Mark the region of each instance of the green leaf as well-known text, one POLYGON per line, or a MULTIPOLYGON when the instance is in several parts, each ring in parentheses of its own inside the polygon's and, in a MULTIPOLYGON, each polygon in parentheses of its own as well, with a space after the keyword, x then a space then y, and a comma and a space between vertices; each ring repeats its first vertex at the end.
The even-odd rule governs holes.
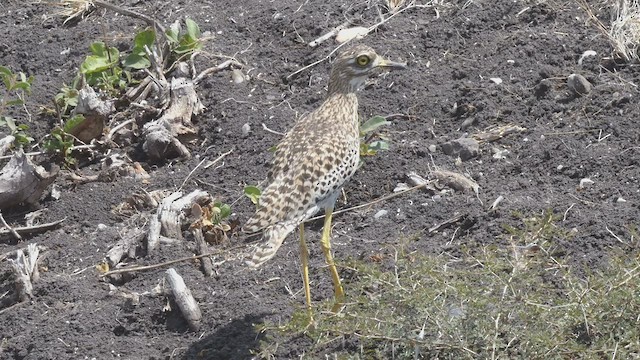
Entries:
POLYGON ((185 22, 187 29, 187 34, 189 38, 193 41, 195 41, 199 39, 201 34, 198 24, 196 22, 189 18, 188 17, 185 21, 185 22))
POLYGON ((81 73, 88 74, 99 73, 109 69, 115 65, 119 59, 119 52, 115 47, 110 47, 107 53, 105 44, 101 42, 94 42, 90 47, 91 52, 95 55, 90 55, 86 57, 80 68, 81 73))
POLYGON ((251 201, 253 203, 258 206, 260 195, 261 197, 261 191, 258 187, 249 185, 245 187, 243 191, 245 196, 247 196, 251 201))
POLYGON ((374 131, 380 127, 386 125, 390 124, 391 123, 384 118, 385 117, 379 116, 374 116, 367 120, 365 123, 361 124, 360 129, 361 134, 365 134, 374 131))
POLYGON ((16 131, 17 127, 15 123, 15 122, 12 117, 5 117, 6 125, 11 131, 12 133, 16 131))
MULTIPOLYGON (((85 119, 84 115, 80 114, 76 114, 65 122, 63 130, 65 133, 69 133, 73 132, 74 129, 85 121, 85 119)), ((62 141, 61 137, 60 140, 62 141)))
POLYGON ((8 106, 23 105, 24 103, 24 101, 20 99, 13 99, 15 100, 11 100, 5 103, 6 106, 8 106))
POLYGON ((123 62, 123 66, 130 68, 137 69, 137 70, 142 69, 148 68, 152 65, 150 61, 146 55, 141 55, 133 53, 127 56, 123 62))
POLYGON ((389 145, 386 141, 380 140, 376 141, 371 142, 368 146, 368 148, 377 152, 378 151, 385 150, 389 150, 389 145))
POLYGON ((231 214, 231 207, 227 204, 222 204, 220 207, 220 218, 223 219, 229 217, 231 214))
POLYGON ((5 76, 11 76, 12 74, 11 70, 9 68, 2 66, 0 66, 0 75, 5 76))
POLYGON ((145 45, 151 48, 155 41, 155 31, 151 29, 146 30, 142 31, 137 34, 134 39, 134 49, 139 49, 144 52, 145 45))
POLYGON ((31 137, 23 133, 18 133, 14 135, 17 142, 22 145, 27 145, 33 141, 34 139, 31 137))
POLYGON ((174 44, 179 42, 179 38, 178 40, 180 29, 178 24, 175 24, 171 26, 165 31, 165 35, 169 42, 174 44))
POLYGON ((105 43, 103 42, 98 41, 93 43, 89 46, 90 51, 95 55, 99 57, 106 57, 107 52, 105 43))

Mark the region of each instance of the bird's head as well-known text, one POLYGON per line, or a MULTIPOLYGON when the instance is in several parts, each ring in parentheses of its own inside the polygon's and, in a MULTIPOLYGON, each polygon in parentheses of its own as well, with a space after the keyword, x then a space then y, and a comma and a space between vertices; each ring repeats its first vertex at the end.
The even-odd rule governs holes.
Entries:
POLYGON ((367 78, 381 68, 396 69, 402 69, 406 68, 406 63, 395 62, 386 59, 379 55, 370 47, 363 45, 356 45, 340 54, 335 60, 332 67, 329 83, 329 94, 337 92, 354 92, 363 86, 367 78))

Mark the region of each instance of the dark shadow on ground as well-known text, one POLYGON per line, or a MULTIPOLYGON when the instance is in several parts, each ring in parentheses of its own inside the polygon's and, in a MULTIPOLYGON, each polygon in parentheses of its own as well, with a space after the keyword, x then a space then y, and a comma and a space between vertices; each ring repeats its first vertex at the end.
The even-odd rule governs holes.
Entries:
POLYGON ((184 355, 183 360, 197 359, 202 360, 211 359, 221 360, 250 359, 254 355, 251 351, 259 348, 259 343, 263 335, 258 333, 255 328, 254 324, 262 323, 264 316, 269 314, 249 314, 240 319, 235 319, 223 326, 217 329, 210 335, 192 344, 184 355))

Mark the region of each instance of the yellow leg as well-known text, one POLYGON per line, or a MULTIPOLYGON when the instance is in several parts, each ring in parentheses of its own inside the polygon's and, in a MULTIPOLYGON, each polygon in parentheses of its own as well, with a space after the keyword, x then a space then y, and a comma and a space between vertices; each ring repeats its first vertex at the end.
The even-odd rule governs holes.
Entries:
POLYGON ((302 223, 299 228, 300 234, 300 248, 302 264, 302 271, 304 287, 307 308, 309 315, 311 324, 313 322, 311 302, 310 288, 309 281, 308 258, 309 253, 308 248, 305 241, 304 234, 304 224, 302 223))
POLYGON ((327 264, 332 277, 334 287, 335 299, 336 302, 332 309, 333 312, 337 312, 343 305, 345 295, 340 280, 331 252, 330 236, 331 234, 331 224, 333 208, 327 208, 325 212, 325 218, 323 231, 321 241, 321 246, 324 253, 327 264))

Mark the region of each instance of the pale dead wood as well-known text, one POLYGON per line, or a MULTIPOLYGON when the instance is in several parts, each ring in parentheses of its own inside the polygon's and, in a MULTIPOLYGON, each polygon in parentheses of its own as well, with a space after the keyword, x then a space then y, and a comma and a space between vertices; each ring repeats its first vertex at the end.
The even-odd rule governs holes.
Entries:
POLYGON ((474 181, 461 174, 455 172, 444 170, 436 170, 431 172, 431 173, 440 183, 453 189, 462 192, 470 190, 477 194, 479 190, 479 185, 474 181))
MULTIPOLYGON (((208 245, 205 239, 201 228, 195 228, 191 230, 195 239, 196 245, 196 254, 200 255, 208 253, 208 245)), ((200 259, 202 271, 208 277, 213 276, 213 266, 212 259, 207 256, 200 259)))
POLYGON ((42 194, 46 189, 55 179, 60 169, 56 166, 52 166, 52 170, 48 172, 40 166, 34 165, 22 151, 18 150, 13 155, 11 159, 0 171, 0 209, 6 209, 21 204, 34 204, 38 202, 42 194))
POLYGON ((182 192, 175 192, 163 199, 155 214, 150 217, 149 222, 150 226, 147 238, 147 252, 155 251, 159 243, 161 235, 170 238, 180 240, 182 239, 182 221, 185 217, 185 213, 190 210, 193 204, 203 204, 208 202, 212 199, 207 192, 202 190, 195 190, 184 196, 182 192))
POLYGON ((16 240, 21 240, 22 238, 19 234, 19 233, 15 231, 12 227, 10 227, 4 218, 1 211, 0 212, 0 221, 5 228, 6 229, 11 233, 16 240))
POLYGON ((120 240, 110 249, 108 251, 105 258, 110 267, 110 268, 114 267, 126 256, 131 259, 135 259, 136 248, 144 238, 146 234, 142 229, 135 228, 124 229, 120 235, 120 240))
POLYGON ((204 70, 193 79, 194 84, 197 85, 208 76, 226 69, 243 68, 243 64, 242 64, 237 61, 233 59, 229 59, 218 65, 204 70))
POLYGON ((11 263, 14 272, 16 289, 17 295, 20 301, 26 301, 32 298, 33 294, 33 283, 39 279, 39 274, 37 266, 39 254, 39 247, 35 244, 29 244, 27 248, 28 258, 22 249, 16 250, 16 259, 8 259, 11 263))
POLYGON ((448 219, 428 229, 428 233, 433 233, 457 223, 461 221, 465 218, 465 215, 459 215, 448 219))
POLYGON ((101 136, 109 118, 115 111, 114 101, 110 100, 104 100, 99 97, 95 90, 83 81, 82 87, 78 93, 78 103, 72 113, 72 117, 79 114, 84 116, 84 120, 67 132, 74 136, 83 143, 87 143, 96 138, 101 136))
POLYGON ((143 139, 144 137, 143 149, 148 156, 153 160, 162 160, 173 157, 177 157, 187 159, 191 157, 190 152, 179 138, 193 138, 198 134, 191 122, 192 115, 199 115, 204 109, 195 90, 193 82, 185 78, 173 78, 171 81, 170 102, 170 106, 159 119, 145 124, 143 128, 143 139))
POLYGON ((350 25, 350 21, 346 21, 324 34, 316 39, 308 43, 308 46, 313 47, 315 47, 334 36, 343 29, 350 25))
MULTIPOLYGON (((60 220, 54 222, 36 225, 23 227, 13 227, 13 231, 19 234, 23 235, 43 232, 54 228, 61 224, 67 218, 60 220)), ((12 232, 7 229, 0 229, 0 238, 8 235, 12 232)))
POLYGON ((182 277, 177 272, 175 269, 171 268, 166 271, 165 278, 166 283, 167 283, 175 302, 180 310, 183 316, 188 323, 191 330, 196 331, 199 329, 202 315, 198 304, 187 287, 182 277))
POLYGON ((0 140, 0 156, 4 156, 11 148, 15 140, 15 137, 11 135, 8 135, 1 139, 0 140))

